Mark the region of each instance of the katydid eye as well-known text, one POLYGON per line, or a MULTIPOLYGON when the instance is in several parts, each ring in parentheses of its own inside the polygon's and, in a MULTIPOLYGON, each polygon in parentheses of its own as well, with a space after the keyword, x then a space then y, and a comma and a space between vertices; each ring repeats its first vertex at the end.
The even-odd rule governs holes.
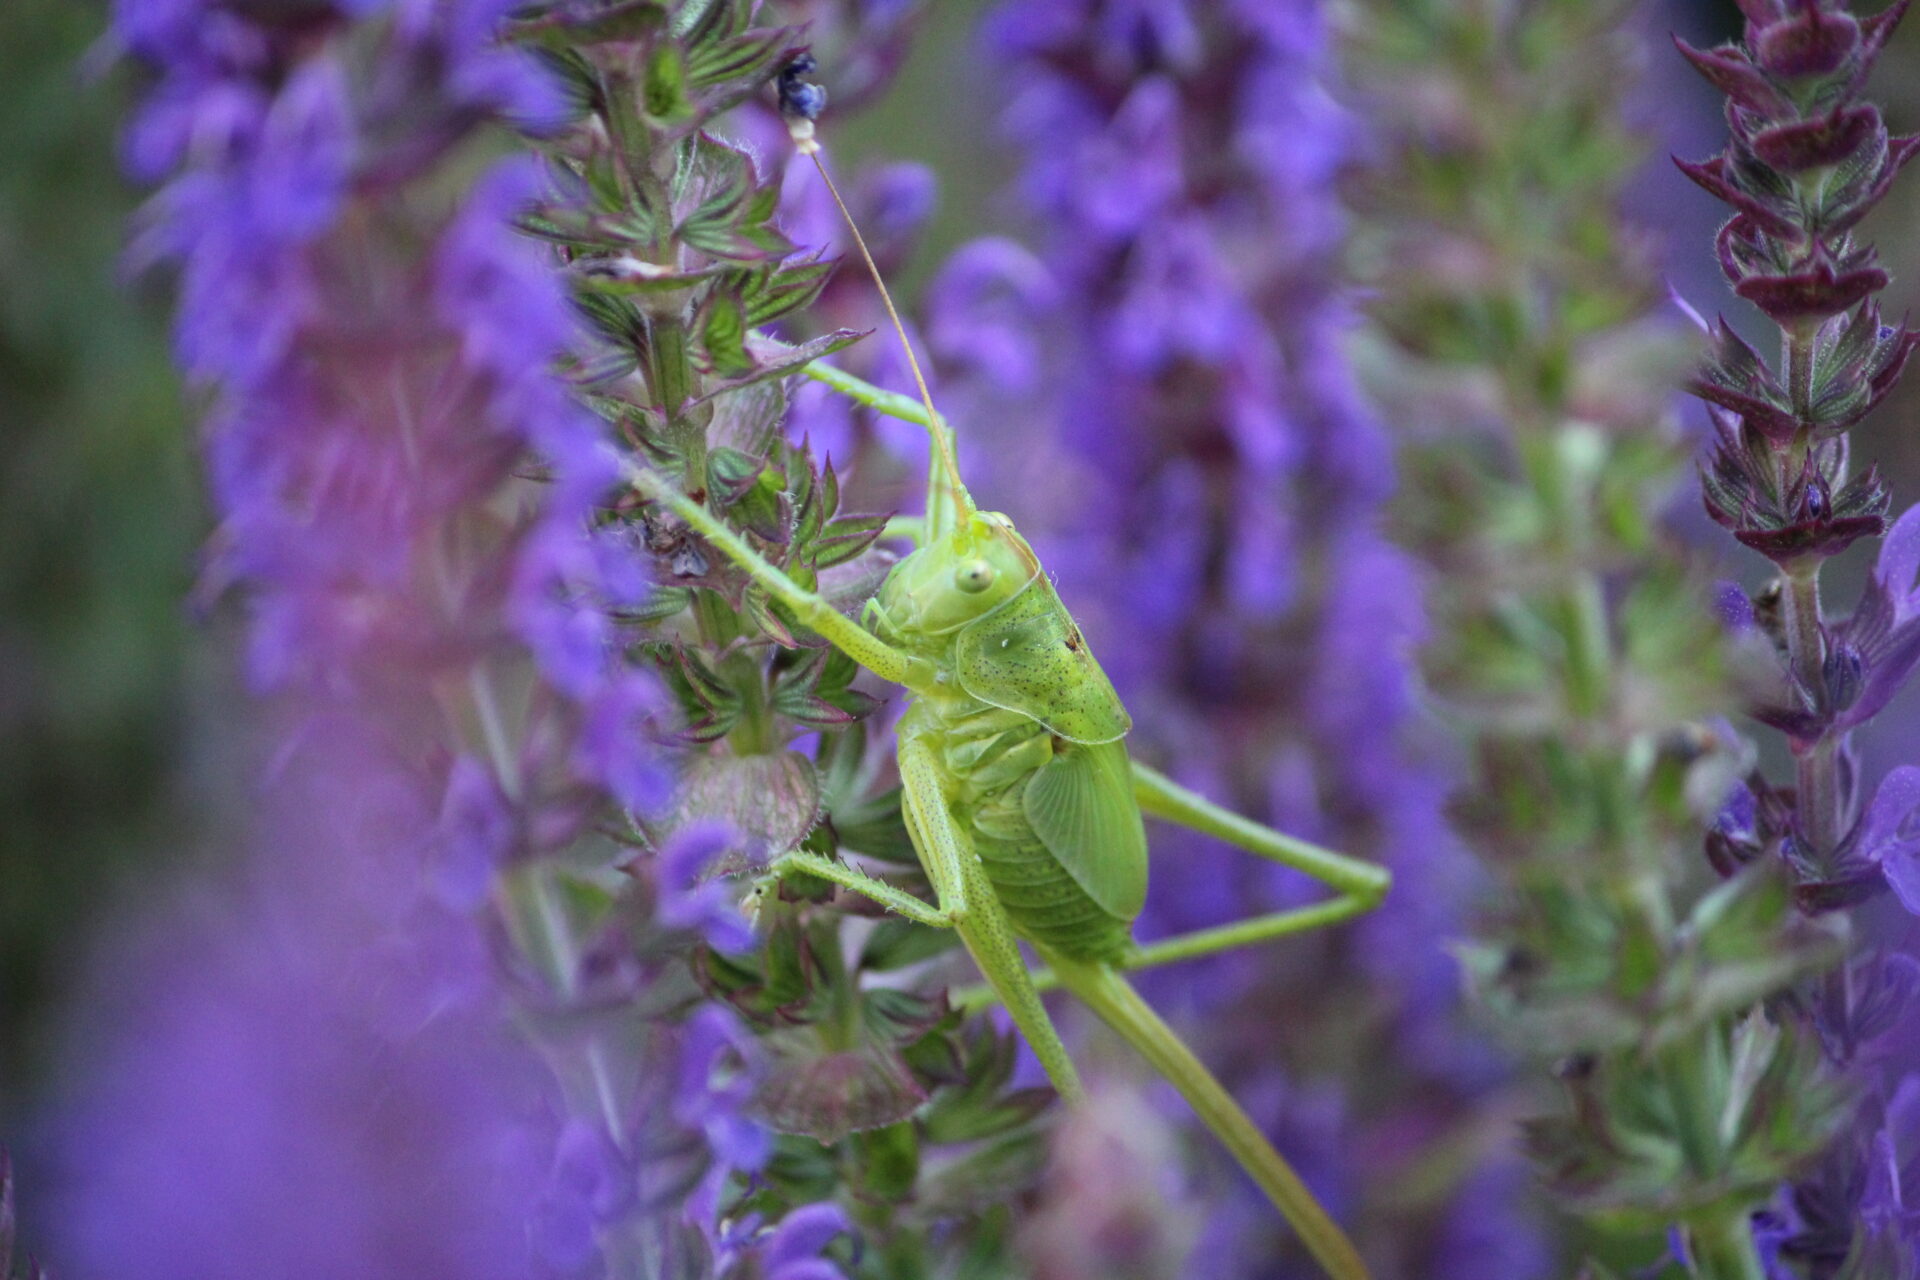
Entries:
POLYGON ((994 577, 994 570, 991 564, 983 560, 975 559, 961 564, 955 571, 955 582, 959 589, 970 594, 976 594, 985 590, 991 585, 994 577))

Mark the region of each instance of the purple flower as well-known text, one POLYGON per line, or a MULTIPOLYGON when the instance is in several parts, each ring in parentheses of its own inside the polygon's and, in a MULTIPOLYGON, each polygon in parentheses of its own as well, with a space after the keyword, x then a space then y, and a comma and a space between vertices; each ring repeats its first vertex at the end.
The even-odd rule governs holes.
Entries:
POLYGON ((721 1235, 715 1274, 725 1277, 756 1275, 762 1280, 844 1280, 844 1271, 818 1254, 837 1237, 852 1234, 852 1227, 841 1208, 826 1202, 801 1207, 786 1215, 773 1231, 762 1232, 757 1214, 721 1235))
POLYGON ((635 1183, 619 1153, 596 1125, 577 1118, 566 1121, 555 1147, 547 1189, 534 1212, 530 1235, 534 1250, 545 1262, 566 1273, 587 1266, 599 1252, 596 1231, 601 1223, 616 1219, 631 1207, 636 1191, 635 1183))
POLYGON ((1890 771, 1879 785, 1870 804, 1843 845, 1843 850, 1856 858, 1878 866, 1898 898, 1908 910, 1920 915, 1920 767, 1904 766, 1890 771))
MULTIPOLYGON (((141 173, 171 179, 145 212, 135 262, 179 261, 181 361, 214 393, 205 446, 221 526, 208 558, 206 589, 246 593, 253 682, 284 697, 290 725, 272 768, 299 797, 267 809, 263 852, 204 939, 161 963, 139 988, 155 1009, 135 1044, 112 1043, 83 1083, 60 1142, 76 1168, 68 1234, 94 1274, 195 1274, 521 1276, 588 1265, 607 1239, 641 1232, 639 1184, 721 1186, 728 1172, 765 1163, 768 1135, 742 1117, 752 1055, 721 1013, 639 1038, 606 1032, 604 1002, 629 998, 658 975, 624 929, 574 938, 564 881, 608 852, 585 844, 563 865, 527 866, 618 811, 659 807, 672 792, 672 770, 655 729, 670 700, 651 671, 631 665, 612 613, 642 603, 652 587, 634 546, 591 525, 620 472, 619 461, 554 369, 580 334, 553 263, 511 224, 547 181, 529 160, 503 162, 463 194, 432 166, 490 115, 552 121, 562 107, 538 61, 496 37, 510 5, 494 0, 399 0, 390 22, 359 3, 312 27, 229 6, 121 11, 128 46, 155 63, 161 86, 128 140, 141 173), (590 1114, 567 1113, 577 1057, 609 1077, 590 1114), (551 954, 497 955, 527 916, 554 932, 551 954), (654 1089, 659 1105, 619 1109, 654 1089)), ((668 922, 738 944, 746 932, 684 863, 668 922)))
POLYGON ((1872 1135, 1866 1186, 1861 1199, 1861 1215, 1868 1228, 1899 1238, 1911 1248, 1920 1247, 1920 1073, 1910 1073, 1900 1078, 1884 1105, 1884 1121, 1872 1135))
POLYGON ((962 378, 980 377, 1013 394, 1028 394, 1038 389, 1043 375, 1038 328, 1056 302, 1057 286, 1043 263, 1030 252, 1010 240, 991 238, 970 242, 948 258, 929 289, 927 337, 935 356, 962 378))
MULTIPOLYGON (((283 356, 316 299, 316 284, 300 251, 331 222, 350 181, 356 141, 342 72, 322 57, 302 65, 271 100, 248 83, 211 82, 191 104, 170 104, 192 130, 195 153, 210 153, 214 161, 194 163, 149 204, 129 256, 136 267, 176 259, 181 265, 177 347, 183 369, 193 378, 247 384, 266 376, 283 356)), ((156 137, 143 140, 134 162, 149 172, 186 154, 186 144, 156 137)))
POLYGON ((1148 375, 1162 371, 1172 362, 1185 357, 1207 363, 1224 363, 1256 339, 1251 315, 1205 224, 1196 215, 1176 216, 1142 227, 1133 243, 1118 298, 1107 323, 1107 340, 1122 363, 1148 375))
POLYGON ((676 830, 659 855, 660 921, 670 927, 696 930, 709 945, 724 951, 742 951, 753 944, 754 934, 726 881, 712 876, 713 864, 723 855, 738 846, 739 836, 728 823, 710 820, 697 820, 676 830))
POLYGON ((449 773, 433 843, 434 883, 440 899, 451 909, 471 911, 486 900, 494 875, 510 854, 516 841, 516 819, 490 768, 469 756, 456 759, 449 773))
POLYGON ((1920 503, 1903 513, 1887 532, 1878 556, 1874 577, 1892 599, 1895 623, 1903 623, 1920 614, 1920 547, 1920 503))
POLYGON ((743 1109, 753 1096, 757 1044, 729 1011, 717 1006, 704 1006, 693 1014, 682 1029, 677 1080, 671 1107, 675 1120, 688 1128, 704 1132, 719 1161, 718 1169, 759 1170, 771 1154, 770 1136, 765 1128, 743 1116, 743 1109))
POLYGON ((1498 1276, 1515 1280, 1533 1280, 1555 1274, 1553 1250, 1536 1216, 1528 1211, 1532 1173, 1521 1160, 1509 1159, 1486 1165, 1475 1171, 1454 1204, 1436 1250, 1426 1264, 1435 1276, 1498 1276))

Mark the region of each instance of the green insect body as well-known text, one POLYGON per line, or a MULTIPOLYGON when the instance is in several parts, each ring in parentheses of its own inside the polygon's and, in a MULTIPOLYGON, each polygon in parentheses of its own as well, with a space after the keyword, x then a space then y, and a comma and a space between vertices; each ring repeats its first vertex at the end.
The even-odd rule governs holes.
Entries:
POLYGON ((864 618, 871 631, 930 663, 936 673, 933 690, 917 698, 898 727, 902 741, 926 743, 957 823, 972 835, 973 851, 1018 934, 1047 949, 1081 960, 1112 961, 1124 953, 1145 898, 1148 849, 1122 737, 1132 728, 1130 718, 1026 543, 1003 515, 974 515, 971 528, 916 551, 893 568, 864 618))
MULTIPOLYGON (((1290 837, 1223 809, 1130 759, 1124 743, 1133 723, 1028 544, 1005 515, 979 512, 960 477, 950 433, 934 411, 910 344, 893 316, 922 397, 918 404, 815 361, 805 373, 875 409, 925 426, 933 446, 925 516, 914 550, 894 565, 858 623, 773 566, 725 521, 655 470, 636 469, 631 478, 642 495, 669 508, 742 569, 798 622, 913 698, 897 729, 903 817, 938 905, 835 859, 796 849, 774 861, 769 876, 798 872, 828 880, 927 926, 954 929, 1065 1100, 1084 1098, 1078 1074, 1039 996, 1047 986, 1065 986, 1135 1047, 1176 1088, 1294 1227, 1306 1247, 1335 1280, 1366 1280, 1358 1251, 1229 1094, 1126 981, 1122 970, 1178 961, 1342 922, 1378 905, 1390 881, 1383 869, 1290 837), (1303 872, 1335 891, 1326 900, 1142 946, 1130 937, 1148 888, 1143 810, 1303 872), (1031 973, 1020 949, 1024 939, 1050 967, 1031 973)), ((801 152, 821 162, 809 119, 791 121, 801 152)), ((876 269, 872 272, 883 301, 894 310, 876 269)))

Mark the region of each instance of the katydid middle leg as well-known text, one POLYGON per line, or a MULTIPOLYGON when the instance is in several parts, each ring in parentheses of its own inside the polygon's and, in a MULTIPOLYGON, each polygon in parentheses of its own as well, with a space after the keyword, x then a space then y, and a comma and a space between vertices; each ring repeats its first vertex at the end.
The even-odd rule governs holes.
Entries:
POLYGON ((1391 873, 1381 866, 1335 852, 1263 825, 1211 801, 1154 769, 1132 761, 1135 796, 1144 814, 1214 836, 1256 856, 1299 870, 1337 891, 1334 897, 1307 906, 1283 909, 1227 924, 1177 935, 1134 949, 1119 961, 1119 967, 1132 970, 1194 958, 1338 923, 1368 912, 1382 901, 1391 884, 1391 873))
POLYGON ((1383 899, 1391 884, 1391 873, 1384 868, 1279 832, 1211 801, 1155 770, 1136 761, 1131 763, 1135 795, 1143 813, 1216 837, 1257 856, 1299 870, 1361 904, 1359 911, 1370 909, 1383 899))

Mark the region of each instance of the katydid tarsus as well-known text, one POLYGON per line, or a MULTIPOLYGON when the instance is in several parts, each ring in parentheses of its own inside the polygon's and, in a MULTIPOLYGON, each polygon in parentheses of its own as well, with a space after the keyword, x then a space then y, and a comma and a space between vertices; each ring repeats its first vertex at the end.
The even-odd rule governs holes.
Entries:
POLYGON ((1130 718, 1025 539, 1005 515, 979 511, 959 474, 952 432, 935 410, 915 354, 877 269, 821 158, 812 121, 825 95, 798 80, 810 60, 782 75, 782 102, 799 151, 810 157, 839 205, 894 324, 919 392, 919 401, 882 390, 829 365, 810 365, 810 375, 874 409, 924 426, 931 444, 925 519, 912 525, 915 549, 895 564, 857 622, 768 563, 742 535, 656 470, 633 473, 642 494, 672 510, 808 628, 911 698, 897 729, 903 817, 937 902, 929 902, 840 861, 803 851, 788 852, 767 868, 770 879, 797 871, 834 883, 921 924, 956 931, 986 981, 968 1003, 1002 1002, 1064 1100, 1079 1103, 1084 1087, 1038 993, 1055 985, 1068 989, 1129 1042, 1175 1086, 1297 1231, 1308 1250, 1336 1280, 1363 1280, 1367 1273, 1356 1249, 1235 1101, 1124 979, 1123 971, 1201 956, 1346 920, 1375 907, 1389 887, 1385 869, 1282 834, 1222 808, 1127 757, 1130 718), (1130 935, 1146 893, 1147 850, 1142 813, 1195 829, 1312 876, 1334 892, 1321 902, 1141 946, 1130 935), (1019 946, 1023 940, 1045 964, 1029 972, 1019 946))

